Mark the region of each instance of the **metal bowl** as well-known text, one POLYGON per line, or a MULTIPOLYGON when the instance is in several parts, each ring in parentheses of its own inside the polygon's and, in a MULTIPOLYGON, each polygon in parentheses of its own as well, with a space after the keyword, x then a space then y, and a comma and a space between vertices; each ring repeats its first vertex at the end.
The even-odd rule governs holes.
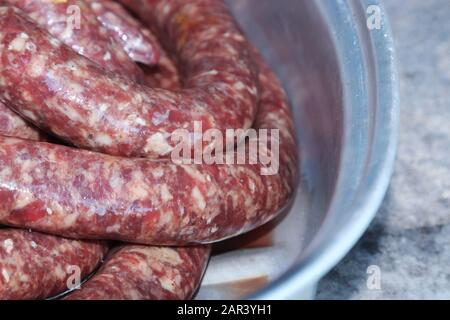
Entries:
POLYGON ((378 1, 370 0, 228 0, 244 30, 261 51, 282 80, 291 100, 297 128, 301 162, 301 181, 296 200, 289 213, 269 231, 271 240, 263 246, 245 246, 217 252, 213 257, 197 298, 238 298, 242 297, 272 299, 312 298, 318 281, 346 254, 361 236, 373 218, 383 198, 391 176, 395 155, 399 114, 396 75, 391 34, 384 9, 378 1), (380 28, 369 28, 367 22, 369 5, 377 5, 382 18, 380 28))

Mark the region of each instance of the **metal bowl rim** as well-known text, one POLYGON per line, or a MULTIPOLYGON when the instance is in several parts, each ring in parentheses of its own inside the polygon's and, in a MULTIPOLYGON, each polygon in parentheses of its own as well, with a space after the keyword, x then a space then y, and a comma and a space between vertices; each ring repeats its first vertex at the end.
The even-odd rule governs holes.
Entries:
MULTIPOLYGON (((304 256, 302 260, 295 264, 283 275, 258 292, 248 298, 253 299, 279 299, 294 298, 301 292, 310 288, 314 288, 318 281, 344 257, 362 236, 375 216, 387 190, 394 166, 397 144, 399 121, 399 105, 398 80, 392 34, 386 12, 381 0, 359 0, 360 5, 379 5, 384 19, 381 32, 370 33, 373 47, 375 48, 372 53, 374 57, 377 75, 385 75, 376 79, 377 95, 379 99, 377 113, 385 115, 389 121, 385 123, 377 123, 377 130, 384 129, 387 137, 387 143, 372 152, 377 156, 376 175, 369 181, 363 181, 364 190, 352 208, 359 218, 348 222, 339 232, 342 236, 339 242, 323 243, 304 256)), ((340 10, 350 10, 346 5, 342 5, 340 10)), ((344 164, 340 163, 340 173, 342 168, 344 164)), ((350 11, 345 13, 350 16, 350 11)))

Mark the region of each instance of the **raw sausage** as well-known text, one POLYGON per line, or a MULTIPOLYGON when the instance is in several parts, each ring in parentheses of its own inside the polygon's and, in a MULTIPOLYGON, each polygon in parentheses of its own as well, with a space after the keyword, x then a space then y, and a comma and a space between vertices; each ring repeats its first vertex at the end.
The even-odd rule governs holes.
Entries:
POLYGON ((258 116, 255 123, 256 129, 279 129, 279 171, 271 175, 260 174, 266 165, 260 162, 253 164, 241 164, 182 165, 164 161, 120 158, 92 152, 43 143, 35 143, 9 138, 0 138, 0 211, 0 223, 31 228, 70 237, 112 239, 151 244, 172 245, 213 242, 242 233, 261 225, 273 218, 288 204, 295 188, 297 176, 297 151, 292 121, 286 97, 277 79, 260 60, 260 79, 263 89, 258 116))
MULTIPOLYGON (((0 138, 0 162, 2 170, 0 174, 0 221, 21 227, 31 225, 37 229, 76 237, 120 239, 145 243, 179 244, 210 242, 246 231, 272 218, 287 204, 295 186, 297 154, 292 124, 284 93, 276 79, 258 57, 253 56, 261 71, 258 80, 262 85, 260 107, 255 124, 256 128, 280 129, 280 171, 273 175, 261 176, 262 165, 212 165, 192 166, 138 159, 124 159, 48 144, 40 143, 33 149, 30 143, 19 139, 0 138), (38 198, 45 188, 50 195, 38 198), (59 161, 63 168, 58 171, 54 164, 59 161), (13 151, 17 152, 15 157, 11 156, 13 151)), ((174 253, 181 257, 180 252, 188 249, 163 248, 126 245, 113 254, 101 271, 80 290, 69 297, 78 298, 120 299, 185 298, 192 294, 201 276, 208 252, 202 254, 190 264, 186 274, 193 271, 191 277, 174 277, 185 268, 183 263, 173 264, 174 253), (164 271, 157 282, 155 276, 141 289, 139 284, 150 275, 154 275, 154 268, 164 271), (167 263, 178 268, 160 268, 167 263), (121 280, 118 271, 128 275, 121 280), (111 283, 107 283, 106 279, 112 279, 111 283)), ((176 10, 191 12, 201 9, 202 0, 195 3, 194 9, 180 1, 176 10)), ((163 12, 172 10, 164 7, 163 12)))
POLYGON ((69 295, 64 299, 75 300, 156 300, 190 299, 195 292, 200 282, 208 260, 210 250, 209 246, 180 248, 160 247, 151 247, 135 245, 127 245, 118 249, 109 257, 99 271, 79 289, 69 295))
POLYGON ((159 55, 158 46, 155 40, 144 31, 144 27, 135 19, 119 4, 109 0, 87 0, 90 4, 92 9, 97 16, 97 18, 110 33, 117 42, 122 44, 122 46, 130 58, 134 61, 149 65, 154 65, 158 63, 159 59, 159 55))
MULTIPOLYGON (((115 71, 119 71, 123 74, 135 79, 144 79, 143 73, 130 61, 123 56, 123 52, 114 41, 110 41, 104 29, 95 20, 96 15, 81 1, 77 1, 53 2, 41 0, 2 0, 1 2, 10 4, 19 7, 25 11, 31 19, 44 26, 50 30, 55 37, 69 45, 80 54, 85 56, 98 64, 108 70, 115 71), (84 20, 80 22, 80 29, 68 29, 66 24, 69 14, 69 7, 77 5, 84 20)), ((38 129, 24 120, 14 112, 9 110, 6 105, 0 102, 0 134, 8 136, 12 136, 32 140, 45 140, 46 138, 38 129)), ((155 57, 158 49, 148 46, 146 41, 142 41, 142 49, 148 48, 152 50, 149 55, 155 57)), ((130 25, 127 30, 132 35, 133 30, 130 25)), ((129 41, 125 41, 124 45, 130 47, 129 41)), ((130 24, 132 20, 130 16, 127 21, 130 24)), ((148 34, 145 38, 153 40, 148 34)), ((125 20, 126 16, 121 18, 125 20)))
MULTIPOLYGON (((67 271, 77 271, 72 268, 79 268, 80 272, 79 278, 82 279, 98 265, 106 251, 106 243, 93 241, 77 241, 46 235, 40 233, 15 229, 2 229, 0 233, 0 246, 2 242, 7 251, 0 253, 0 268, 3 279, 0 283, 0 299, 31 299, 46 298, 67 290, 67 279, 72 273, 67 271), (94 259, 96 254, 101 259, 94 259), (80 254, 77 260, 75 254, 80 254), (10 252, 14 251, 14 255, 10 252)), ((179 256, 186 261, 182 266, 174 266, 168 276, 180 270, 182 287, 176 287, 179 298, 188 298, 192 293, 188 286, 196 286, 201 278, 202 270, 189 263, 198 253, 202 253, 203 262, 207 261, 209 250, 183 249, 179 256), (187 267, 191 272, 186 273, 187 267)), ((39 131, 27 123, 21 118, 2 104, 0 104, 0 134, 32 140, 40 139, 39 131)), ((155 294, 160 293, 169 297, 171 292, 165 293, 162 287, 159 291, 153 288, 151 292, 155 294)), ((148 251, 154 255, 156 253, 154 249, 141 246, 140 250, 144 252, 148 251)), ((161 252, 169 252, 173 249, 161 250, 161 252)), ((161 261, 161 259, 155 256, 153 260, 161 261)), ((114 261, 118 260, 113 253, 112 257, 114 261)), ((128 270, 136 273, 138 270, 128 270)), ((126 250, 124 245, 122 251, 126 250)), ((149 264, 149 268, 154 266, 149 264)))
POLYGON ((147 86, 155 88, 161 88, 171 90, 176 90, 180 88, 180 83, 178 71, 170 56, 167 54, 166 50, 161 47, 159 39, 148 29, 132 16, 119 4, 114 2, 102 0, 88 0, 90 3, 99 20, 111 31, 117 42, 121 43, 125 50, 133 60, 142 63, 141 66, 147 76, 144 82, 147 86))
MULTIPOLYGON (((14 6, 20 9, 31 19, 65 44, 69 46, 76 52, 88 58, 106 70, 110 70, 136 80, 142 80, 142 72, 137 66, 128 56, 119 43, 112 41, 108 30, 102 26, 98 20, 96 15, 85 1, 81 0, 50 1, 46 0, 2 0, 1 2, 14 6)), ((18 38, 16 43, 21 43, 20 38, 18 38)), ((31 42, 26 42, 31 46, 31 42)))
POLYGON ((183 75, 183 90, 172 91, 143 87, 133 81, 105 71, 58 42, 51 36, 17 13, 7 8, 0 9, 0 57, 2 64, 0 71, 0 88, 3 92, 3 99, 17 111, 38 126, 77 146, 115 155, 155 157, 167 156, 176 144, 168 136, 180 127, 194 132, 194 121, 200 121, 204 129, 215 128, 225 131, 230 128, 249 128, 253 122, 258 98, 257 68, 249 55, 249 45, 239 30, 230 14, 222 2, 212 0, 207 8, 204 1, 173 1, 179 4, 177 10, 163 20, 165 10, 156 5, 153 20, 160 22, 154 25, 161 31, 168 29, 166 38, 170 39, 183 75))
POLYGON ((273 218, 288 202, 295 186, 297 154, 291 119, 285 95, 277 80, 260 61, 262 71, 260 78, 265 91, 261 97, 261 107, 256 123, 256 128, 280 129, 280 171, 274 175, 260 175, 263 164, 229 165, 179 165, 168 162, 118 158, 95 153, 42 143, 38 144, 9 138, 0 138, 1 151, 0 162, 4 168, 0 173, 0 221, 6 224, 28 227, 72 237, 113 239, 152 244, 171 244, 202 243, 220 240, 249 230, 273 218))
POLYGON ((35 299, 46 298, 68 290, 70 285, 77 285, 76 281, 81 280, 92 272, 102 261, 107 249, 107 242, 97 241, 83 241, 66 239, 34 232, 16 229, 0 229, 0 299, 35 299))

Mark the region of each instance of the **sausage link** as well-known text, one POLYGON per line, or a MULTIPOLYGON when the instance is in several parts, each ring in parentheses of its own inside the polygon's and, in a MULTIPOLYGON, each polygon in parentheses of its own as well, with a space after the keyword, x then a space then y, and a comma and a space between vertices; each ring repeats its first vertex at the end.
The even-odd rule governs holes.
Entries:
MULTIPOLYGON (((7 246, 8 254, 0 254, 0 269, 4 277, 4 283, 0 281, 0 299, 33 299, 46 298, 60 293, 67 290, 66 278, 72 274, 67 272, 67 267, 80 267, 81 271, 80 277, 81 279, 94 270, 100 260, 95 260, 93 255, 97 253, 103 257, 106 250, 106 244, 102 242, 78 241, 65 239, 33 232, 13 229, 2 229, 0 233, 0 244, 7 246), (42 252, 43 248, 51 252, 51 256, 46 261, 42 252), (13 248, 20 256, 20 260, 10 254, 13 248), (75 260, 73 252, 80 252, 79 259, 75 260), (92 253, 90 259, 84 252, 92 253), (35 274, 30 274, 30 270, 34 270, 35 274), (41 249, 36 249, 39 243, 41 249), (57 249, 64 246, 64 250, 57 249), (70 260, 72 263, 63 263, 70 260)), ((158 290, 151 286, 151 293, 155 295, 159 294, 159 298, 189 298, 201 277, 203 270, 192 263, 203 263, 199 260, 192 260, 199 254, 203 255, 200 258, 205 263, 209 254, 209 250, 185 249, 178 255, 186 261, 180 266, 172 266, 172 271, 165 276, 171 276, 176 273, 183 277, 178 284, 172 291, 167 291, 162 287, 158 290), (186 272, 188 267, 191 272, 186 272), (177 272, 178 268, 182 272, 177 272)), ((0 104, 0 134, 34 140, 38 140, 40 136, 39 131, 27 123, 21 118, 2 104, 0 104)), ((154 263, 162 261, 162 258, 154 257, 147 268, 154 268, 154 263)), ((170 82, 172 77, 167 79, 163 76, 154 80, 157 85, 161 81, 170 82)), ((149 252, 149 256, 156 253, 153 248, 147 248, 142 246, 140 250, 149 252)), ((88 289, 101 281, 101 277, 96 276, 95 281, 89 283, 88 289)), ((161 249, 161 252, 171 253, 172 249, 161 249)), ((127 271, 132 273, 139 272, 130 267, 127 271)), ((133 284, 127 279, 137 279, 131 274, 131 278, 126 278, 127 283, 133 284)), ((124 281, 122 276, 114 281, 124 281)), ((113 253, 112 260, 117 261, 120 257, 115 258, 113 253)), ((124 246, 119 254, 128 249, 124 246)), ((168 57, 163 58, 172 65, 168 57)), ((103 297, 96 294, 97 299, 103 297)), ((161 281, 154 284, 165 283, 161 281)), ((146 259, 141 262, 146 264, 146 259)), ((142 295, 141 299, 148 296, 142 295)))
MULTIPOLYGON (((193 132, 195 121, 201 121, 204 129, 215 128, 224 131, 229 128, 249 128, 253 122, 258 96, 257 68, 249 55, 249 46, 222 2, 210 0, 210 6, 206 7, 204 1, 196 0, 191 2, 173 1, 180 4, 173 14, 154 26, 157 30, 170 29, 166 37, 172 42, 178 63, 182 68, 184 89, 177 91, 146 88, 130 80, 104 71, 88 60, 63 46, 52 37, 16 12, 5 8, 0 9, 0 57, 2 64, 0 71, 0 88, 3 92, 3 99, 20 113, 39 127, 50 131, 61 138, 78 146, 115 155, 156 157, 167 156, 176 144, 168 136, 181 127, 193 132)), ((156 6, 153 19, 165 15, 162 6, 156 6)))
POLYGON ((210 250, 208 246, 179 248, 159 247, 151 247, 135 245, 128 245, 120 248, 110 256, 97 273, 80 288, 64 298, 70 300, 157 300, 190 299, 195 292, 200 282, 208 260, 210 250))
MULTIPOLYGON (((82 151, 78 154, 80 158, 85 156, 87 176, 98 172, 103 173, 102 167, 110 160, 113 168, 100 178, 107 178, 106 183, 114 188, 114 182, 120 184, 124 180, 132 192, 131 197, 138 195, 138 199, 131 204, 130 198, 117 201, 119 210, 114 212, 108 209, 97 211, 102 201, 107 202, 102 193, 104 181, 98 183, 79 175, 75 179, 74 189, 80 197, 66 201, 68 194, 62 195, 54 204, 56 211, 35 201, 35 195, 39 194, 39 187, 43 187, 49 180, 43 182, 35 174, 49 177, 50 167, 44 165, 44 173, 34 163, 33 152, 26 153, 32 149, 18 147, 20 162, 25 160, 24 167, 31 165, 30 175, 22 175, 23 171, 13 165, 12 169, 19 181, 28 184, 30 177, 33 182, 20 190, 8 187, 0 191, 0 199, 12 199, 14 209, 9 212, 16 215, 12 221, 17 218, 24 219, 25 223, 19 222, 21 226, 27 223, 41 223, 42 215, 52 216, 56 212, 67 211, 52 220, 64 232, 74 232, 75 236, 81 235, 78 228, 82 223, 70 230, 73 220, 86 213, 95 219, 90 223, 96 223, 101 220, 95 220, 100 216, 106 216, 105 232, 109 234, 113 229, 120 229, 119 234, 125 234, 124 239, 148 242, 147 231, 156 238, 160 232, 163 243, 207 242, 219 236, 225 237, 254 227, 273 217, 287 202, 295 184, 297 161, 291 121, 284 94, 277 81, 266 67, 261 65, 262 72, 260 80, 264 87, 261 98, 261 110, 256 121, 256 127, 272 129, 282 126, 281 135, 281 170, 276 176, 258 177, 260 166, 223 166, 229 168, 221 171, 221 166, 178 166, 167 163, 160 163, 143 160, 121 159, 102 155, 96 160, 102 160, 96 171, 87 166, 88 155, 93 156, 97 154, 82 151), (160 184, 160 194, 154 194, 151 189, 145 189, 146 184, 139 184, 139 171, 152 175, 155 179, 163 171, 163 176, 167 177, 167 184, 160 184), (191 191, 192 199, 188 205, 188 214, 185 216, 185 208, 177 195, 174 206, 165 211, 165 207, 159 205, 173 199, 173 192, 178 187, 184 191, 191 191), (172 223, 174 219, 173 209, 177 209, 180 216, 173 229, 164 234, 154 227, 153 223, 164 225, 172 223), (137 216, 137 220, 146 215, 151 221, 141 230, 137 230, 139 223, 135 218, 111 220, 114 215, 127 215, 137 216), (156 204, 155 208, 148 210, 140 197, 144 192, 150 192, 151 198, 150 205, 156 204), (214 185, 217 190, 224 188, 226 194, 222 197, 209 195, 207 189, 214 185), (146 170, 134 170, 131 166, 121 167, 127 161, 136 164, 144 164, 146 170), (177 184, 175 175, 180 167, 188 175, 177 184), (217 216, 211 217, 204 214, 216 214, 218 210, 223 221, 213 221, 217 216), (194 222, 193 228, 188 229, 190 218, 199 219, 200 223, 194 222), (187 233, 178 238, 176 231, 177 227, 187 233), (212 201, 206 201, 205 194, 215 200, 206 211, 206 207, 212 201), (80 208, 72 208, 81 198, 84 202, 80 208), (266 196, 263 201, 254 201, 253 197, 266 196), (255 188, 259 190, 260 186, 263 190, 262 194, 255 195, 255 188), (201 213, 199 218, 194 212, 195 208, 200 208, 201 213), (164 174, 166 169, 172 170, 172 176, 164 174), (228 223, 237 217, 238 223, 228 223), (33 188, 32 196, 26 195, 33 188), (188 185, 193 182, 194 190, 188 185), (122 228, 131 230, 122 232, 122 228), (118 174, 112 177, 109 173, 118 174), (33 208, 38 209, 31 214, 33 208), (271 190, 276 196, 270 195, 271 190), (129 207, 129 212, 123 209, 129 207), (235 182, 240 183, 236 188, 235 182), (212 173, 216 174, 212 180, 212 173), (229 178, 228 182, 222 179, 229 178), (88 211, 82 212, 87 207, 88 211), (217 232, 216 228, 222 231, 217 232)), ((166 278, 170 280, 179 272, 178 268, 161 276, 162 281, 154 283, 154 279, 148 282, 148 287, 143 291, 136 290, 155 265, 151 264, 154 258, 157 263, 161 260, 161 253, 152 256, 151 252, 157 249, 172 253, 179 249, 156 248, 137 246, 126 246, 114 254, 99 274, 87 283, 86 287, 72 296, 77 297, 108 299, 130 298, 139 299, 162 298, 182 298, 189 295, 187 290, 181 290, 170 286, 170 282, 164 282, 166 278), (139 273, 132 261, 134 255, 143 260, 147 272, 139 273), (124 272, 129 271, 129 275, 122 282, 117 272, 117 267, 124 272), (94 293, 105 286, 109 288, 99 295, 94 293), (105 279, 114 279, 114 284, 109 285, 105 279), (137 248, 139 252, 132 251, 137 248), (119 289, 125 293, 120 293, 119 289)), ((6 156, 1 160, 7 162, 10 158, 8 147, 20 145, 21 140, 6 139, 0 141, 1 149, 6 156)), ((56 187, 53 194, 64 193, 61 183, 61 172, 57 172, 56 187)), ((199 272, 198 267, 202 263, 193 263, 194 275, 201 275, 203 270, 199 272)), ((50 153, 46 163, 60 159, 54 157, 57 153, 50 153)), ((66 158, 61 158, 62 162, 67 161, 70 155, 69 148, 64 148, 58 151, 67 151, 66 158)), ((8 203, 4 207, 0 207, 0 216, 5 216, 3 213, 8 211, 8 203)), ((0 181, 9 174, 8 169, 0 172, 0 181)), ((87 237, 99 237, 98 230, 93 230, 87 237)), ((50 151, 53 146, 45 144, 50 151)), ((182 284, 181 288, 192 288, 182 284)), ((194 278, 181 278, 188 281, 194 278)), ((114 191, 111 197, 117 197, 114 191)), ((162 182, 156 179, 156 183, 162 182)))
MULTIPOLYGON (((193 290, 200 281, 209 253, 209 247, 198 248, 196 253, 194 248, 163 248, 136 246, 130 245, 115 252, 94 277, 84 284, 80 290, 69 295, 66 299, 75 300, 122 299, 187 299, 191 297, 193 290), (192 263, 192 254, 197 255, 192 263), (189 288, 183 290, 179 288, 189 288)), ((263 86, 261 103, 262 105, 261 112, 277 112, 281 102, 286 100, 277 80, 264 64, 255 51, 255 57, 259 62, 262 72, 260 76, 263 86)), ((283 157, 288 157, 288 169, 283 173, 287 176, 295 173, 296 158, 295 154, 283 153, 283 157)), ((270 128, 275 120, 269 117, 260 117, 257 126, 270 128)), ((285 125, 289 128, 287 132, 293 132, 292 122, 288 121, 285 125)), ((292 145, 295 150, 295 142, 291 140, 292 145)), ((289 139, 289 135, 284 137, 289 139)))
POLYGON ((50 297, 66 291, 71 283, 70 277, 79 275, 81 280, 91 273, 102 261, 107 249, 106 242, 71 240, 29 231, 16 229, 0 229, 0 299, 37 299, 50 297))
MULTIPOLYGON (((178 73, 177 72, 176 67, 165 52, 159 45, 156 38, 146 29, 142 29, 141 31, 145 38, 149 40, 153 47, 147 47, 144 41, 142 48, 136 48, 135 56, 138 56, 139 52, 145 48, 152 51, 152 54, 146 54, 146 56, 154 56, 157 54, 159 58, 156 65, 149 66, 145 66, 147 73, 145 82, 152 87, 158 87, 168 89, 175 89, 179 87, 178 73)), ((0 102, 0 135, 22 138, 28 140, 45 141, 49 138, 37 128, 23 119, 23 118, 9 108, 4 104, 0 102)), ((123 45, 129 46, 132 44, 123 43, 123 45)), ((151 63, 155 63, 155 58, 154 57, 151 63)), ((127 19, 126 17, 122 17, 120 18, 127 19)), ((132 34, 131 31, 127 34, 132 34)))
MULTIPOLYGON (((88 4, 83 0, 47 1, 49 0, 1 0, 5 3, 16 7, 23 11, 28 17, 52 34, 53 36, 72 48, 76 52, 90 59, 106 70, 111 70, 137 80, 143 80, 143 75, 141 71, 133 61, 129 59, 126 53, 119 43, 112 41, 108 30, 102 26, 97 17, 88 4)), ((28 45, 32 45, 30 41, 28 45)))
POLYGON ((142 67, 146 75, 144 83, 149 87, 176 90, 181 86, 177 69, 171 58, 161 46, 158 38, 148 29, 132 16, 118 3, 104 0, 88 0, 97 16, 98 19, 104 23, 104 26, 109 28, 117 42, 121 43, 125 50, 133 60, 142 63, 142 67))
MULTIPOLYGON (((91 21, 96 16, 81 2, 70 1, 63 3, 59 3, 40 0, 1 0, 26 11, 29 17, 50 30, 55 37, 69 45, 79 53, 99 64, 107 70, 119 71, 126 75, 143 81, 144 75, 132 62, 124 60, 122 50, 117 50, 117 44, 107 38, 103 29, 99 27, 97 23, 91 21), (77 4, 84 21, 80 21, 80 29, 75 29, 69 32, 66 25, 69 15, 68 8, 77 4), (112 58, 105 59, 109 54, 112 58), (95 46, 90 45, 95 41, 95 46)), ((32 140, 45 140, 46 138, 38 129, 24 120, 14 112, 7 109, 6 105, 0 102, 0 134, 32 140)), ((145 40, 136 42, 126 41, 116 38, 117 43, 124 45, 125 49, 132 48, 135 43, 135 55, 139 56, 139 50, 148 50, 147 57, 153 57, 152 62, 156 62, 158 55, 157 48, 151 47, 148 41, 155 41, 150 35, 140 36, 145 40), (139 48, 138 44, 143 44, 139 48)), ((122 13, 122 33, 126 33, 129 39, 137 34, 138 23, 133 24, 133 18, 125 16, 126 10, 119 11, 120 5, 108 2, 106 8, 116 9, 117 14, 122 13), (123 26, 127 22, 127 29, 123 26)), ((98 17, 101 21, 106 19, 110 15, 103 10, 102 15, 98 17)), ((91 5, 98 10, 98 5, 96 1, 92 1, 91 5)), ((155 79, 156 83, 163 79, 155 79)))
POLYGON ((158 63, 159 59, 159 55, 158 46, 153 37, 149 37, 147 33, 143 31, 144 27, 125 10, 120 4, 107 0, 87 0, 90 4, 98 19, 106 29, 107 28, 117 43, 121 43, 125 51, 132 60, 138 62, 149 65, 154 65, 158 63))
POLYGON ((0 165, 3 169, 0 173, 0 223, 25 227, 71 237, 113 239, 159 245, 175 245, 213 242, 248 231, 274 218, 288 203, 295 188, 297 176, 297 151, 292 121, 286 97, 277 79, 259 58, 255 56, 262 70, 259 77, 263 87, 259 111, 255 124, 256 129, 279 129, 279 171, 272 175, 261 175, 265 165, 260 162, 253 164, 242 164, 181 165, 165 161, 154 161, 146 159, 128 159, 43 143, 35 143, 4 137, 0 138, 0 165))

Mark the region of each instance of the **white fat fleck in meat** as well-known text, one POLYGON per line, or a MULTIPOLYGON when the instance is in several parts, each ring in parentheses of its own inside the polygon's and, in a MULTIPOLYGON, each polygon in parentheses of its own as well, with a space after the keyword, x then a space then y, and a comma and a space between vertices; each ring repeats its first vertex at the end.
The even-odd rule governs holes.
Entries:
POLYGON ((100 112, 104 113, 105 112, 108 110, 109 106, 108 104, 103 103, 98 106, 100 112))
POLYGON ((254 193, 256 189, 256 186, 254 181, 250 179, 249 180, 249 186, 251 193, 254 193))
POLYGON ((15 208, 15 210, 24 208, 26 206, 34 201, 34 198, 30 193, 26 192, 19 192, 16 198, 15 205, 14 210, 15 208))
POLYGON ((234 47, 234 46, 229 44, 225 44, 226 49, 227 49, 229 54, 232 55, 237 55, 238 53, 234 47))
POLYGON ((93 207, 91 206, 86 212, 86 216, 89 217, 93 217, 96 213, 95 207, 93 207))
POLYGON ((210 75, 214 76, 219 74, 220 73, 216 70, 210 70, 201 74, 203 75, 201 76, 206 76, 210 75))
POLYGON ((64 30, 65 31, 61 33, 59 38, 63 40, 63 41, 66 40, 70 40, 72 38, 73 32, 72 27, 68 25, 64 30))
POLYGON ((109 181, 109 183, 113 191, 115 192, 119 191, 124 183, 123 179, 122 178, 119 173, 120 172, 114 171, 109 181))
POLYGON ((62 269, 60 265, 56 265, 53 270, 53 271, 58 278, 63 278, 67 276, 66 272, 62 269))
POLYGON ((216 226, 213 227, 212 226, 209 230, 209 233, 212 234, 218 231, 220 229, 216 226))
POLYGON ((194 234, 195 231, 196 233, 196 229, 193 227, 187 227, 183 229, 180 233, 181 235, 185 235, 188 236, 194 234))
POLYGON ((32 248, 37 248, 38 245, 37 244, 35 241, 31 241, 30 244, 32 248))
POLYGON ((25 172, 21 177, 21 178, 23 182, 23 183, 27 184, 31 184, 33 181, 33 177, 29 174, 25 172))
POLYGON ((173 197, 167 185, 168 184, 162 184, 160 187, 161 198, 163 202, 167 202, 173 199, 173 197))
POLYGON ((131 180, 127 185, 128 190, 128 194, 127 196, 130 200, 134 201, 135 200, 142 200, 148 198, 149 194, 147 189, 145 188, 146 184, 142 182, 146 181, 141 171, 139 170, 134 170, 132 174, 132 178, 131 180))
POLYGON ((144 147, 144 151, 147 152, 153 152, 160 155, 164 155, 172 151, 173 147, 168 144, 167 140, 162 133, 158 132, 150 136, 147 140, 146 146, 144 147))
POLYGON ((9 179, 10 175, 11 177, 12 172, 11 168, 7 166, 6 166, 0 169, 0 176, 2 179, 3 180, 9 179))
POLYGON ((185 216, 182 221, 183 221, 184 226, 185 225, 188 225, 190 221, 190 217, 189 216, 185 216))
POLYGON ((51 37, 50 37, 50 41, 49 39, 51 45, 55 48, 58 48, 61 44, 61 43, 57 38, 51 37))
POLYGON ((12 239, 7 239, 3 241, 3 247, 8 255, 9 254, 10 254, 14 248, 14 243, 12 239))
POLYGON ((123 35, 122 38, 125 41, 127 41, 125 46, 125 50, 129 52, 133 50, 133 48, 141 48, 143 45, 143 40, 144 40, 141 34, 136 35, 136 36, 129 39, 126 38, 128 38, 127 35, 123 35))
POLYGON ((159 280, 160 283, 162 287, 166 290, 171 292, 175 292, 176 288, 176 286, 173 280, 169 277, 161 277, 159 280))
POLYGON ((2 269, 2 275, 5 280, 6 283, 9 283, 10 279, 8 271, 6 269, 2 269))
POLYGON ((46 208, 46 211, 48 215, 52 215, 53 214, 53 210, 50 208, 46 208))
POLYGON ((192 197, 195 201, 197 206, 200 210, 204 210, 206 207, 206 202, 203 196, 203 195, 198 188, 199 187, 194 187, 191 192, 191 195, 192 197))
POLYGON ((123 60, 127 59, 126 53, 122 50, 116 52, 116 56, 121 60, 123 60))
POLYGON ((52 212, 58 214, 60 214, 64 212, 64 208, 56 201, 51 201, 52 212))
POLYGON ((164 5, 163 10, 163 14, 166 15, 170 12, 171 8, 171 5, 168 3, 164 5))
POLYGON ((159 248, 155 247, 154 249, 155 253, 155 256, 159 257, 160 260, 173 266, 175 266, 179 265, 183 263, 183 261, 177 251, 172 248, 159 248))
POLYGON ((21 112, 23 116, 33 121, 37 121, 37 117, 36 116, 32 111, 28 110, 22 110, 21 112))
POLYGON ((111 137, 105 134, 99 134, 95 136, 95 142, 100 145, 110 145, 112 144, 112 140, 111 137))
POLYGON ((30 92, 26 91, 23 91, 22 93, 22 97, 25 101, 30 102, 34 99, 33 98, 30 92))
POLYGON ((118 233, 120 230, 120 224, 115 224, 111 226, 109 226, 106 228, 106 232, 111 234, 112 233, 118 233))
POLYGON ((111 53, 108 51, 104 54, 103 59, 105 61, 110 61, 111 59, 111 53))
POLYGON ((257 95, 258 91, 258 89, 254 86, 250 87, 248 87, 248 91, 253 95, 257 95))
POLYGON ((85 89, 82 84, 75 82, 77 81, 69 81, 71 80, 67 81, 65 85, 66 85, 68 95, 71 99, 76 101, 80 97, 82 97, 82 95, 85 89))
POLYGON ((76 71, 77 68, 78 70, 77 63, 75 61, 71 60, 70 60, 65 63, 66 68, 71 71, 76 71))
POLYGON ((156 178, 161 178, 164 174, 164 172, 162 168, 158 167, 156 168, 152 171, 152 174, 155 179, 156 178))
POLYGON ((230 38, 236 41, 241 42, 245 41, 245 39, 242 35, 238 33, 227 32, 222 35, 226 38, 230 38))
POLYGON ((234 86, 235 89, 240 91, 241 90, 247 89, 246 88, 245 84, 240 81, 239 81, 235 83, 234 86))
POLYGON ((36 168, 36 161, 34 161, 30 159, 26 160, 21 161, 21 171, 24 175, 26 173, 34 172, 36 168))
MULTIPOLYGON (((45 73, 45 83, 52 91, 57 92, 66 99, 80 103, 82 102, 84 89, 83 86, 70 79, 62 79, 52 70, 45 73)), ((52 107, 67 116, 70 120, 79 121, 83 120, 76 110, 68 104, 61 104, 61 101, 59 100, 59 96, 55 96, 45 100, 46 105, 52 107)))
POLYGON ((27 274, 23 273, 22 272, 19 276, 21 282, 25 282, 24 283, 29 281, 29 276, 27 274))
POLYGON ((143 119, 139 117, 136 119, 136 123, 139 125, 144 126, 146 125, 146 121, 143 119))
POLYGON ((98 2, 93 2, 92 4, 91 2, 91 7, 95 10, 100 10, 102 8, 102 4, 98 2))
POLYGON ((78 215, 74 213, 70 214, 67 214, 64 218, 64 219, 63 223, 64 227, 71 227, 76 222, 78 215))
POLYGON ((168 119, 170 112, 169 110, 165 110, 167 111, 163 113, 156 112, 154 113, 152 119, 152 123, 156 126, 160 125, 160 124, 165 122, 168 119))
POLYGON ((141 104, 144 100, 144 96, 143 98, 142 94, 139 93, 135 94, 132 98, 132 104, 141 104))
POLYGON ((96 127, 97 123, 100 119, 100 114, 95 111, 91 112, 87 120, 90 127, 96 127))
POLYGON ((19 33, 13 41, 11 41, 8 47, 8 50, 12 51, 21 52, 25 49, 26 45, 26 43, 29 38, 28 34, 22 32, 20 33, 19 33))
POLYGON ((127 117, 128 122, 135 123, 138 125, 145 126, 147 124, 146 121, 142 118, 135 114, 132 114, 127 117))
POLYGON ((170 211, 165 211, 161 213, 158 224, 161 226, 169 225, 168 226, 172 225, 173 215, 174 214, 170 211))
POLYGON ((148 264, 143 261, 140 261, 137 265, 138 270, 141 270, 139 271, 145 274, 147 272, 148 268, 148 264))

